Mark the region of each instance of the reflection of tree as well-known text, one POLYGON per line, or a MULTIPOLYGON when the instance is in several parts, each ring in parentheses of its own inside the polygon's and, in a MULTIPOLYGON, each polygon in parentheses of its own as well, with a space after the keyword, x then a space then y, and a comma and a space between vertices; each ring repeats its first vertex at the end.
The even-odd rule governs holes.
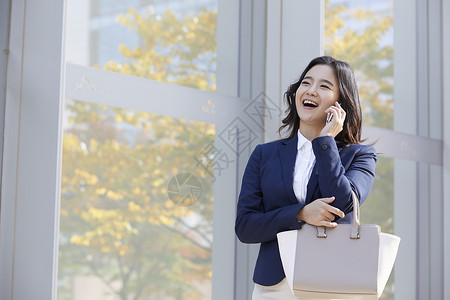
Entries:
MULTIPOLYGON (((391 43, 380 47, 381 42, 392 26, 392 17, 388 15, 380 16, 372 11, 359 8, 351 10, 343 5, 332 7, 330 1, 326 1, 325 19, 326 17, 325 36, 326 42, 325 49, 327 54, 346 61, 352 66, 358 79, 361 101, 364 111, 364 123, 375 126, 391 128, 393 121, 393 51, 391 43), (358 24, 349 27, 348 23, 358 24), (360 29, 352 29, 356 26, 360 29)), ((383 230, 392 232, 393 170, 393 163, 386 159, 380 161, 377 166, 377 174, 374 188, 371 195, 372 201, 368 201, 363 207, 369 206, 374 209, 367 210, 364 215, 368 220, 383 225, 383 230)))
POLYGON ((119 47, 121 54, 128 59, 128 63, 122 63, 108 62, 104 68, 108 70, 181 85, 207 90, 215 90, 216 36, 216 22, 217 12, 201 9, 197 15, 178 17, 168 9, 161 18, 155 15, 142 16, 131 8, 127 15, 120 15, 117 19, 122 25, 136 31, 141 38, 141 46, 130 50, 125 44, 119 47))
MULTIPOLYGON (((393 18, 391 14, 382 15, 378 12, 360 8, 351 9, 343 5, 335 6, 330 5, 332 1, 328 0, 325 4, 325 54, 347 61, 353 68, 357 77, 363 110, 364 124, 391 129, 393 128, 393 48, 392 42, 386 42, 387 38, 392 35, 393 18)), ((375 182, 370 196, 362 206, 362 223, 380 224, 384 232, 393 232, 393 160, 386 158, 380 157, 377 165, 375 182)), ((393 299, 392 277, 383 294, 383 299, 393 299)))
POLYGON ((393 48, 391 43, 385 41, 392 33, 393 17, 388 14, 383 15, 361 8, 351 10, 343 5, 332 7, 330 1, 326 1, 325 19, 326 29, 324 34, 325 42, 325 53, 348 62, 353 68, 357 77, 363 109, 365 124, 392 129, 393 125, 393 48))
MULTIPOLYGON (((123 299, 201 299, 198 285, 211 278, 212 211, 213 205, 212 178, 195 165, 194 156, 214 139, 214 126, 207 124, 78 101, 68 100, 66 106, 72 126, 64 132, 61 219, 61 238, 59 268, 60 284, 59 299, 70 299, 70 277, 82 275, 94 275, 101 279, 116 297, 123 299), (190 172, 202 180, 202 197, 196 205, 185 207, 177 206, 168 199, 167 186, 171 178, 180 172, 190 172)), ((118 17, 118 21, 136 31, 142 39, 141 47, 132 50, 123 45, 119 49, 129 62, 123 64, 108 62, 104 69, 209 90, 215 90, 215 40, 216 12, 201 10, 194 16, 177 16, 168 10, 160 20, 153 15, 143 17, 131 9, 128 14, 118 17)))

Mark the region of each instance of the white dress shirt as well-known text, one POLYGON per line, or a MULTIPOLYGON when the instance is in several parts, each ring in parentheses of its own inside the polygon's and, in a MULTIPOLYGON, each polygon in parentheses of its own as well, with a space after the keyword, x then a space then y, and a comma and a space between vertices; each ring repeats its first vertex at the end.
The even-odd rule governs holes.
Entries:
POLYGON ((315 156, 313 151, 311 141, 307 140, 298 130, 298 143, 297 148, 298 150, 295 163, 294 172, 293 189, 296 197, 299 203, 305 203, 306 195, 307 191, 307 187, 315 161, 315 156))

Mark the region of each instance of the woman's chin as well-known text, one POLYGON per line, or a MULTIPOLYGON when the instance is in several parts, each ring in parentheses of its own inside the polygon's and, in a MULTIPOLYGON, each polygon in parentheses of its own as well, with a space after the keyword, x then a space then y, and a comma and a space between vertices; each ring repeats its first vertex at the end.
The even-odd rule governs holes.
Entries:
POLYGON ((312 116, 300 116, 300 124, 303 124, 311 126, 319 126, 324 127, 326 123, 326 119, 312 116))

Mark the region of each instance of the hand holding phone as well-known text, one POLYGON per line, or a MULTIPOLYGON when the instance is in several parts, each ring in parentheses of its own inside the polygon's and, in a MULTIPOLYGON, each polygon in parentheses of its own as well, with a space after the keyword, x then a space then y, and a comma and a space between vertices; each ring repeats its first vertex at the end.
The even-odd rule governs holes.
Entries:
POLYGON ((329 135, 334 137, 338 135, 342 130, 346 115, 345 111, 342 108, 338 102, 335 102, 335 104, 331 106, 326 110, 324 111, 327 113, 326 122, 324 127, 321 132, 321 136, 329 135))

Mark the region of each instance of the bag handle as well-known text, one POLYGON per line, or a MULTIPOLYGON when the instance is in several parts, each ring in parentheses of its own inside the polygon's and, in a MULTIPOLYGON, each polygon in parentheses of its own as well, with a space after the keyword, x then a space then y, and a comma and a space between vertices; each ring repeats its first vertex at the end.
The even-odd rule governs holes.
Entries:
MULTIPOLYGON (((359 239, 360 237, 359 233, 360 217, 360 210, 359 201, 356 195, 356 193, 352 190, 353 212, 353 219, 350 234, 350 238, 353 239, 359 239)), ((326 227, 321 226, 317 226, 317 237, 320 238, 325 238, 327 237, 326 232, 326 227)))
POLYGON ((360 237, 359 233, 360 217, 360 208, 359 201, 357 197, 355 192, 352 190, 353 210, 353 218, 350 237, 352 239, 359 239, 360 237))

